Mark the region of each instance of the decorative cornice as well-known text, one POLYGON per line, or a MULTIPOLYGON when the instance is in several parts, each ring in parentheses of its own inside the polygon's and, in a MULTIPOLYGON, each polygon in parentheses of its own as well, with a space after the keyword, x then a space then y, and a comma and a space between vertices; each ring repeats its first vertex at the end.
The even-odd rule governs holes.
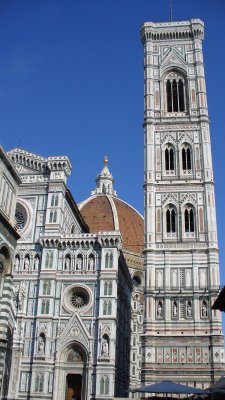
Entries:
POLYGON ((185 40, 189 39, 198 38, 202 40, 204 39, 204 23, 199 19, 193 19, 189 21, 179 21, 159 23, 147 22, 142 25, 140 30, 141 34, 141 39, 144 45, 148 41, 152 41, 185 40))

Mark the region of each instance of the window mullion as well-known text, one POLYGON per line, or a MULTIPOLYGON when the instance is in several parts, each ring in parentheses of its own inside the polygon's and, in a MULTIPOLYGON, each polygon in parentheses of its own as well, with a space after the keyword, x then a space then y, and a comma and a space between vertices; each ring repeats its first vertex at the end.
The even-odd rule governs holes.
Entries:
POLYGON ((176 81, 177 87, 177 98, 178 108, 178 112, 180 112, 180 103, 179 88, 179 84, 178 86, 179 81, 178 80, 176 81))

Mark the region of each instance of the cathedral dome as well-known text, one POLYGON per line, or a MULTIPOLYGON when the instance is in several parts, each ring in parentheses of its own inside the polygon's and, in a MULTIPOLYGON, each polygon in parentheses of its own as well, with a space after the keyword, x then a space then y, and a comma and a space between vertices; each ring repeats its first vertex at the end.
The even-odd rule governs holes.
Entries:
POLYGON ((104 160, 104 167, 96 179, 96 189, 88 199, 79 204, 79 208, 82 215, 91 232, 114 231, 120 231, 121 235, 122 235, 123 249, 137 253, 142 253, 144 245, 144 220, 140 213, 130 205, 124 201, 118 198, 113 186, 113 178, 108 168, 108 161, 106 157, 104 160))

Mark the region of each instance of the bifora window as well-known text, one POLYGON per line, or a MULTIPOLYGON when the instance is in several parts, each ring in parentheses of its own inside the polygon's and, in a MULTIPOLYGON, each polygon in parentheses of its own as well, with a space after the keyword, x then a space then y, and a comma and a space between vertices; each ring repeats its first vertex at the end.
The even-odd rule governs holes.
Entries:
POLYGON ((171 72, 166 78, 166 111, 169 112, 184 112, 185 110, 185 84, 184 77, 174 72, 171 72))

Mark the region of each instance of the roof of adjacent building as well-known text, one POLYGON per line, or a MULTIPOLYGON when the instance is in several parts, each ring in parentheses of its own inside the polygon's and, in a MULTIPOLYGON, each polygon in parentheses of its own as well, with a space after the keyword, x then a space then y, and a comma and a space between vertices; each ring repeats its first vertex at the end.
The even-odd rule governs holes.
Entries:
POLYGON ((220 292, 212 307, 212 309, 217 309, 221 311, 225 311, 225 285, 220 292))
POLYGON ((101 172, 96 179, 96 188, 88 199, 79 204, 79 208, 82 215, 91 232, 110 231, 114 230, 116 231, 120 231, 122 237, 123 249, 125 249, 137 253, 142 253, 144 245, 144 221, 142 215, 134 208, 126 202, 118 198, 113 186, 114 181, 113 177, 108 168, 108 160, 105 156, 104 162, 104 166, 101 172))

